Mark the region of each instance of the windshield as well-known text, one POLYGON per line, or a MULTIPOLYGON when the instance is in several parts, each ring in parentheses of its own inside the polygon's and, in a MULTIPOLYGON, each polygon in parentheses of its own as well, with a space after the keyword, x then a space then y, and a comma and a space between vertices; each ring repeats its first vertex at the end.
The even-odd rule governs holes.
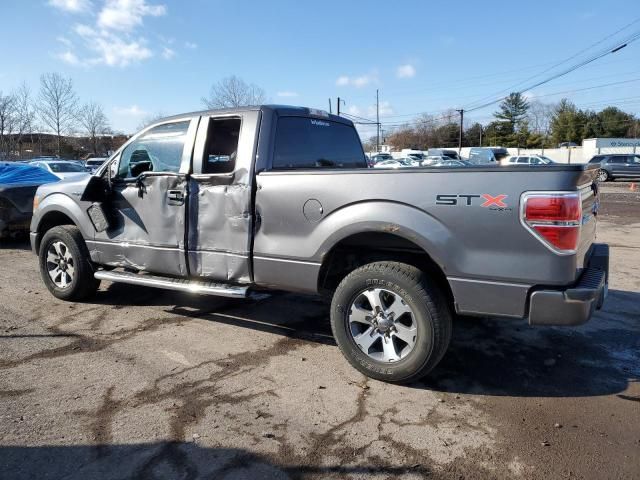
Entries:
POLYGON ((68 162, 52 162, 47 164, 52 172, 58 173, 81 172, 86 172, 83 166, 74 163, 68 162))

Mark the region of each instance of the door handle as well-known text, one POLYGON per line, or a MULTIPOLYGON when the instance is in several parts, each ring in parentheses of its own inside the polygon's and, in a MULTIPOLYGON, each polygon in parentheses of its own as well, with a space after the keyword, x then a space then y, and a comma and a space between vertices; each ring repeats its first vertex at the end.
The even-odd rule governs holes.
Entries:
POLYGON ((183 205, 184 203, 184 192, 181 190, 168 190, 167 192, 167 196, 169 201, 169 205, 183 205))

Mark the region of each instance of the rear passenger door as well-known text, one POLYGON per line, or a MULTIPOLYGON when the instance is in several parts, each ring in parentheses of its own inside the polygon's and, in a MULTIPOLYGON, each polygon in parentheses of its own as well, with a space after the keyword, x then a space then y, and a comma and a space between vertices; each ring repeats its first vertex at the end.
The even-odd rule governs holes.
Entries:
POLYGON ((609 156, 607 162, 610 167, 612 175, 615 177, 623 176, 625 172, 626 167, 626 163, 627 157, 622 155, 613 155, 609 156))
POLYGON ((260 117, 258 109, 228 114, 202 117, 198 130, 193 159, 193 173, 189 179, 188 224, 188 258, 191 275, 216 280, 246 283, 251 280, 251 248, 253 224, 253 209, 252 198, 254 158, 260 117))

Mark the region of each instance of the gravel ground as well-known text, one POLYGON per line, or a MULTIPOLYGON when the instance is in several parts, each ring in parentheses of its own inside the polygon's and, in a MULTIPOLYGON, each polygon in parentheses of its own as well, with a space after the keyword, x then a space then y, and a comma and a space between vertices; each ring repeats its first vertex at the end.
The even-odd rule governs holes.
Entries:
POLYGON ((257 301, 222 300, 209 297, 194 298, 165 291, 105 283, 92 301, 75 305, 52 298, 40 282, 35 258, 21 242, 1 246, 0 257, 0 477, 10 479, 176 478, 246 479, 269 478, 535 478, 640 478, 640 194, 629 190, 629 183, 604 184, 598 239, 612 244, 610 294, 604 310, 580 328, 530 328, 522 321, 486 318, 458 318, 450 351, 428 381, 410 386, 393 386, 365 378, 350 367, 335 348, 328 326, 328 305, 320 299, 279 293, 257 301))

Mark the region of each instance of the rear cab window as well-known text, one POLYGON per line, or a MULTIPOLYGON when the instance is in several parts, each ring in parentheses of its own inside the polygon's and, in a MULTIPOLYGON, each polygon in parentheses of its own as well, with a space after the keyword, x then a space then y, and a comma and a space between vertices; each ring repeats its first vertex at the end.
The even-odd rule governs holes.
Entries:
POLYGON ((319 118, 292 116, 283 116, 278 119, 276 130, 273 160, 273 170, 329 168, 367 168, 366 158, 357 132, 353 126, 323 118, 319 118))

